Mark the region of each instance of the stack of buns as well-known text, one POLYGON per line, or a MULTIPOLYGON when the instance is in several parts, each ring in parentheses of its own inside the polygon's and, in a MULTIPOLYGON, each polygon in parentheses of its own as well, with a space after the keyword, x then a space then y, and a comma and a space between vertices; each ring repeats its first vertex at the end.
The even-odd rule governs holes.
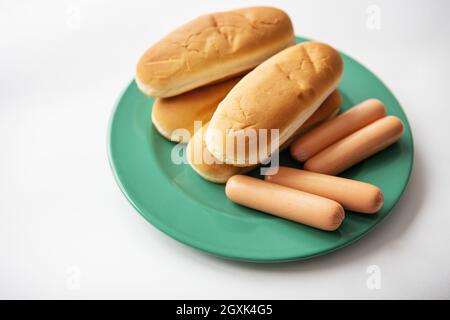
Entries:
MULTIPOLYGON (((226 183, 229 178, 234 175, 247 172, 255 168, 258 165, 246 166, 236 166, 219 161, 209 152, 205 142, 205 136, 209 123, 208 121, 200 130, 196 131, 194 135, 188 143, 186 153, 188 162, 196 172, 206 180, 217 183, 226 183)), ((335 117, 339 111, 342 99, 338 90, 335 90, 322 104, 314 114, 301 126, 290 140, 292 140, 302 133, 307 131, 322 122, 331 119, 335 117)), ((291 141, 288 141, 280 147, 280 152, 288 147, 291 141)))
MULTIPOLYGON (((152 122, 157 131, 168 140, 179 143, 187 143, 186 154, 189 164, 202 178, 215 183, 226 183, 226 194, 233 201, 260 210, 325 230, 335 230, 344 220, 344 207, 367 213, 377 212, 382 204, 382 192, 374 186, 315 175, 291 172, 286 168, 279 174, 272 172, 272 179, 260 180, 241 175, 264 163, 268 163, 274 154, 291 146, 291 155, 300 162, 305 153, 325 147, 315 148, 315 143, 301 143, 302 134, 336 117, 342 101, 338 88, 343 72, 343 63, 339 53, 329 45, 312 41, 296 44, 291 20, 284 11, 271 7, 251 7, 204 15, 176 29, 147 50, 138 62, 136 73, 136 85, 145 94, 156 98, 152 108, 152 122), (359 197, 363 202, 355 203, 349 194, 337 191, 342 184, 365 195, 359 197), (292 204, 290 208, 275 205, 266 198, 271 196, 292 204), (285 178, 291 174, 311 183, 298 183, 285 178), (331 183, 324 192, 317 191, 322 182, 331 183)), ((345 131, 345 121, 340 121, 342 129, 334 128, 338 135, 345 131)), ((327 162, 322 157, 318 163, 327 162)))
POLYGON ((153 105, 151 118, 154 126, 161 135, 174 142, 188 143, 188 160, 196 172, 209 181, 223 184, 234 174, 247 171, 267 159, 257 159, 254 164, 236 154, 239 159, 224 159, 224 150, 219 150, 215 139, 225 139, 225 135, 214 137, 212 133, 218 128, 222 133, 233 130, 238 134, 245 134, 247 130, 240 130, 252 122, 252 129, 267 128, 280 128, 282 132, 280 146, 285 149, 294 137, 324 120, 332 118, 339 112, 341 97, 336 88, 342 71, 342 62, 337 52, 327 45, 313 42, 295 46, 295 38, 291 21, 286 13, 274 7, 252 7, 201 16, 175 30, 147 50, 138 62, 136 73, 136 83, 142 92, 156 98, 153 105), (205 157, 212 156, 217 161, 193 161, 192 152, 203 147, 205 157), (243 112, 256 114, 255 110, 263 111, 258 119, 242 119, 243 112), (236 99, 246 100, 248 110, 240 110, 236 99), (195 123, 200 123, 202 128, 195 136, 195 123), (264 99, 265 105, 259 104, 264 99), (194 148, 196 140, 198 146, 194 148))
POLYGON ((152 110, 152 121, 155 127, 162 136, 174 142, 178 142, 187 143, 195 132, 194 127, 196 121, 204 123, 209 122, 218 104, 241 78, 239 77, 198 88, 180 95, 168 98, 158 98, 153 105, 152 110), (186 130, 184 133, 181 129, 186 130))

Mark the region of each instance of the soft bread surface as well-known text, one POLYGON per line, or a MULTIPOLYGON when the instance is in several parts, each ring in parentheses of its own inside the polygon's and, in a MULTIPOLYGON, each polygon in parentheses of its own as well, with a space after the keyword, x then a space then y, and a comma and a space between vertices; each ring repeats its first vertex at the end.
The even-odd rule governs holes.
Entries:
MULTIPOLYGON (((208 126, 206 123, 201 129, 196 132, 188 144, 186 152, 188 161, 191 166, 200 176, 209 181, 216 183, 226 183, 231 176, 238 174, 242 174, 255 168, 257 166, 239 167, 223 163, 219 163, 212 161, 208 163, 205 159, 210 160, 214 159, 206 147, 204 136, 208 126), (197 158, 195 158, 195 153, 197 153, 197 158)), ((342 99, 338 90, 335 90, 323 103, 319 108, 298 130, 294 136, 297 136, 322 122, 334 117, 339 111, 342 99)), ((280 149, 282 150, 288 146, 291 141, 287 141, 280 149)))
POLYGON ((171 141, 187 143, 194 133, 194 121, 202 121, 201 127, 210 120, 219 103, 240 79, 239 77, 214 84, 202 87, 174 97, 166 98, 157 98, 152 108, 152 122, 160 134, 171 141), (172 135, 176 129, 183 129, 190 135, 172 135))
MULTIPOLYGON (((229 93, 219 105, 212 118, 205 137, 208 150, 214 157, 227 163, 239 166, 248 166, 253 164, 248 160, 257 158, 258 162, 265 161, 258 155, 252 154, 245 148, 244 152, 237 152, 238 148, 234 147, 234 152, 226 152, 227 146, 227 141, 236 141, 239 136, 251 136, 249 131, 264 129, 279 129, 279 146, 287 141, 318 108, 337 86, 343 72, 343 62, 338 52, 330 46, 319 42, 305 42, 288 48, 268 59, 245 76, 229 93)), ((259 143, 259 137, 256 133, 256 141, 257 148, 256 153, 260 152, 263 147, 263 154, 270 155, 270 150, 277 149, 272 144, 270 135, 265 143, 259 143)), ((255 142, 251 141, 246 146, 255 142)))
POLYGON ((167 97, 174 96, 216 81, 239 75, 253 68, 274 54, 295 43, 292 24, 288 15, 281 10, 271 7, 250 7, 231 11, 214 13, 201 16, 185 24, 166 36, 146 51, 139 61, 136 70, 136 81, 139 88, 147 95, 158 97, 167 97))
MULTIPOLYGON (((214 84, 202 87, 174 97, 166 98, 157 98, 152 108, 152 120, 153 124, 160 134, 169 140, 176 142, 187 143, 195 132, 194 121, 200 121, 202 126, 210 120, 218 105, 232 88, 238 83, 241 77, 237 77, 214 84), (171 134, 179 129, 183 129, 187 134, 171 134)), ((338 90, 335 90, 324 102, 320 107, 307 121, 300 129, 324 120, 323 116, 330 117, 332 111, 338 112, 341 101, 341 96, 338 90)))
POLYGON ((206 180, 216 183, 225 183, 232 176, 238 174, 247 172, 253 169, 253 166, 245 167, 239 167, 222 163, 213 158, 206 147, 204 137, 209 123, 207 123, 199 130, 198 130, 190 140, 187 146, 186 153, 187 159, 192 168, 202 177, 206 180))

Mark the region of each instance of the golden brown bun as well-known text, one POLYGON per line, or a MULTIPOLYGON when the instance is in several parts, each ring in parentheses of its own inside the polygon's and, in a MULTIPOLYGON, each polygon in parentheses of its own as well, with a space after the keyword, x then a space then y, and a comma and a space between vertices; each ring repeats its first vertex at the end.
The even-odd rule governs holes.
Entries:
POLYGON ((207 148, 214 157, 227 163, 239 166, 248 166, 262 162, 270 155, 270 150, 274 150, 287 141, 318 108, 337 86, 343 72, 343 62, 338 52, 329 45, 317 42, 305 42, 286 49, 265 61, 244 77, 229 93, 219 105, 211 120, 205 136, 207 148), (271 129, 279 129, 279 144, 273 147, 270 135, 265 143, 260 143, 258 134, 260 129, 267 129, 270 134, 271 129), (236 144, 238 138, 247 137, 246 146, 257 145, 251 154, 246 147, 242 152, 235 147, 233 152, 226 152, 228 142, 236 144), (266 158, 261 158, 259 154, 266 154, 266 158))
POLYGON ((206 123, 201 129, 197 130, 193 137, 189 141, 186 151, 187 159, 192 168, 202 177, 207 180, 216 183, 224 183, 232 176, 238 174, 247 172, 253 169, 255 167, 238 167, 217 162, 217 160, 213 158, 206 147, 204 137, 209 123, 206 123))
POLYGON ((194 121, 201 121, 203 125, 210 120, 219 103, 240 79, 240 77, 199 88, 177 96, 168 98, 157 98, 152 108, 152 121, 155 127, 162 136, 174 142, 180 142, 187 143, 194 133, 194 121), (172 134, 176 129, 186 129, 190 136, 172 134))
MULTIPOLYGON (((231 176, 238 174, 242 174, 253 169, 258 166, 243 167, 239 167, 222 163, 215 163, 212 161, 209 163, 203 161, 202 154, 205 159, 213 160, 213 158, 206 147, 204 137, 208 124, 207 122, 203 127, 194 134, 193 138, 189 141, 186 152, 188 161, 193 169, 202 177, 207 180, 216 183, 226 183, 231 176), (197 160, 195 157, 195 152, 197 152, 197 160)), ((319 108, 302 126, 296 133, 296 136, 327 120, 336 116, 339 111, 342 99, 338 90, 335 90, 323 103, 319 108)), ((291 141, 290 139, 279 149, 283 150, 288 147, 291 141)))
POLYGON ((292 24, 288 15, 281 10, 271 7, 251 7, 231 11, 214 13, 202 16, 180 27, 162 39, 146 51, 139 61, 136 70, 136 82, 141 91, 147 95, 158 97, 168 97, 183 93, 216 81, 233 77, 241 74, 253 68, 274 54, 295 43, 292 24))
MULTIPOLYGON (((189 141, 188 137, 192 137, 195 133, 194 128, 194 121, 198 121, 202 122, 202 126, 210 120, 218 105, 232 88, 238 83, 241 77, 237 77, 214 84, 202 87, 174 97, 166 98, 157 98, 154 103, 152 109, 152 121, 155 127, 160 134, 170 141, 186 143, 189 141), (172 136, 172 133, 178 129, 184 129, 190 135, 176 135, 172 136)), ((321 114, 330 115, 330 108, 339 111, 336 107, 340 105, 341 101, 341 97, 338 90, 335 90, 324 102, 321 106, 307 121, 307 123, 315 123, 324 119, 321 114)), ((310 127, 306 125, 299 128, 299 134, 303 127, 310 127)))

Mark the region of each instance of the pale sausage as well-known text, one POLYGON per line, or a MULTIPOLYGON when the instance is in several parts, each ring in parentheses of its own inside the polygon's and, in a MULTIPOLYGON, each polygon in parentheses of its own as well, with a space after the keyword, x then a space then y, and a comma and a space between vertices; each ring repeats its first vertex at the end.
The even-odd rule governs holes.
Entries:
POLYGON ((388 116, 378 120, 346 137, 325 149, 307 161, 304 165, 305 170, 323 173, 332 175, 336 175, 365 159, 386 148, 398 140, 401 136, 403 132, 403 124, 396 116, 388 116))
POLYGON ((298 161, 304 162, 316 154, 337 141, 373 122, 385 116, 386 114, 384 106, 379 100, 373 99, 369 99, 341 114, 337 117, 311 130, 300 137, 292 143, 290 150, 291 156, 298 161))
POLYGON ((332 231, 337 229, 341 224, 345 215, 344 210, 340 204, 335 201, 318 196, 283 186, 263 181, 263 180, 242 175, 235 175, 228 180, 226 186, 225 191, 228 198, 234 202, 261 211, 327 231, 332 231))
POLYGON ((381 190, 377 186, 364 182, 338 177, 318 173, 297 169, 285 167, 279 167, 276 174, 271 175, 270 168, 265 177, 266 181, 314 194, 330 199, 334 200, 341 204, 344 208, 352 211, 364 213, 375 213, 382 207, 384 198, 381 190))

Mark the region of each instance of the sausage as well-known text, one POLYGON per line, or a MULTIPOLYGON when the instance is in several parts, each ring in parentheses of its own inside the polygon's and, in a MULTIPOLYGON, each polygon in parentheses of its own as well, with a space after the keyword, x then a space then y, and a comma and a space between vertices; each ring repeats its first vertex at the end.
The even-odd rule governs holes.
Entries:
POLYGON ((279 167, 276 174, 271 175, 270 168, 265 177, 266 181, 317 195, 334 200, 342 205, 346 209, 357 212, 372 214, 378 212, 382 206, 384 201, 383 192, 377 186, 367 183, 349 179, 322 174, 308 171, 285 167, 279 167))
POLYGON ((305 170, 334 175, 338 174, 361 161, 386 148, 398 140, 401 136, 403 132, 403 124, 396 116, 387 116, 372 123, 337 142, 319 153, 307 161, 304 165, 305 170))
POLYGON ((324 230, 329 231, 333 231, 337 229, 343 221, 345 215, 344 210, 340 204, 335 201, 287 187, 263 181, 263 180, 242 175, 235 175, 228 180, 225 189, 227 197, 232 201, 245 206, 300 223, 324 230))
POLYGON ((386 114, 383 103, 375 99, 369 99, 348 110, 337 117, 313 129, 301 136, 291 145, 290 152, 292 157, 298 161, 304 162, 316 154, 337 141, 375 121, 385 116, 386 114))

